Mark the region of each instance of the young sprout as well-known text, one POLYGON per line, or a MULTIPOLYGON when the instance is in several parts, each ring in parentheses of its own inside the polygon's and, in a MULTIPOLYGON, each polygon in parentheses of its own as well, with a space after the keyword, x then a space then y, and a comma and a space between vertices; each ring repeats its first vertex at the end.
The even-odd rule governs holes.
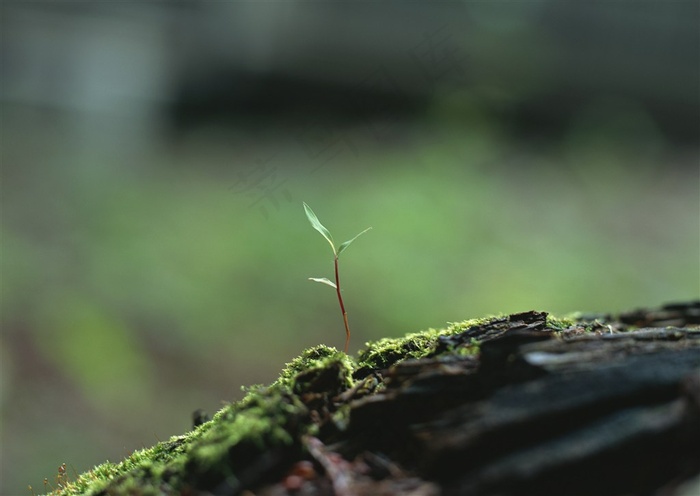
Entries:
POLYGON ((364 230, 351 239, 344 242, 336 248, 330 232, 322 225, 313 211, 306 203, 303 203, 305 213, 313 228, 317 230, 329 243, 333 251, 334 257, 335 283, 326 278, 309 278, 309 280, 325 284, 334 288, 336 292, 339 304, 343 317, 346 335, 346 339, 344 348, 344 352, 347 353, 350 339, 350 333, 347 315, 342 297, 339 278, 338 263, 339 256, 353 241, 366 232, 371 229, 371 227, 364 230))

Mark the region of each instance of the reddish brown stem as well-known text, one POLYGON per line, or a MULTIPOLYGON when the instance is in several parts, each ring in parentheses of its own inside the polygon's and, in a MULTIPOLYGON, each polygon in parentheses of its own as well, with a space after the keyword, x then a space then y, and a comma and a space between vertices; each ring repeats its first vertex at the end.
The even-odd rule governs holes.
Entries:
POLYGON ((342 298, 340 284, 339 280, 338 259, 337 254, 334 259, 335 274, 335 278, 336 290, 339 303, 343 316, 346 334, 346 339, 344 348, 344 352, 347 353, 349 347, 350 333, 347 315, 342 298))

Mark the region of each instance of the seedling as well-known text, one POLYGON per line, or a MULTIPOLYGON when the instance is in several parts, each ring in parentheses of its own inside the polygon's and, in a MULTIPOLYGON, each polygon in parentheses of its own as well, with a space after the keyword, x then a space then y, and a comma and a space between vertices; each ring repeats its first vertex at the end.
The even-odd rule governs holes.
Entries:
POLYGON ((336 248, 330 232, 322 225, 313 211, 306 203, 303 203, 305 213, 313 228, 317 230, 329 243, 333 251, 334 257, 334 261, 335 283, 326 278, 309 278, 309 280, 327 285, 333 287, 336 291, 339 304, 343 317, 346 335, 346 339, 344 348, 344 352, 347 353, 350 339, 350 332, 347 314, 342 297, 339 276, 338 262, 339 256, 353 241, 366 232, 371 229, 371 227, 364 230, 351 239, 344 242, 336 248))

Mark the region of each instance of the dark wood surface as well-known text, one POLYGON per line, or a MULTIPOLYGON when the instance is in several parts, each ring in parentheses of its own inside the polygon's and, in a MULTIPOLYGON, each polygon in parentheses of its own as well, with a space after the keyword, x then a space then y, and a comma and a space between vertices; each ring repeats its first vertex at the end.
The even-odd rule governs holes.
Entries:
POLYGON ((316 476, 292 479, 293 470, 279 481, 259 486, 255 494, 285 494, 292 487, 294 494, 531 495, 693 495, 687 481, 700 475, 700 303, 696 302, 622 314, 586 316, 567 328, 549 326, 546 313, 530 312, 508 316, 442 339, 431 357, 401 361, 382 370, 359 370, 365 385, 321 401, 322 391, 315 392, 316 416, 321 426, 318 437, 305 437, 301 443, 316 476), (350 405, 348 425, 337 426, 328 413, 343 405, 350 405), (482 343, 478 355, 459 352, 476 340, 482 343))

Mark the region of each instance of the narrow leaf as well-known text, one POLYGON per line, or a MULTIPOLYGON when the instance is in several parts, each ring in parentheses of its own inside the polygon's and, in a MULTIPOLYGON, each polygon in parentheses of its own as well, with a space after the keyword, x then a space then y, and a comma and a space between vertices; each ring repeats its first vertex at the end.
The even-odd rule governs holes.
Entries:
POLYGON ((326 278, 309 278, 309 280, 320 283, 328 285, 334 288, 337 288, 336 284, 326 278))
POLYGON ((313 211, 304 201, 303 203, 305 213, 313 228, 323 235, 324 238, 328 241, 331 246, 333 250, 334 254, 336 254, 336 249, 331 236, 330 232, 322 225, 313 211))
POLYGON ((339 255, 356 239, 363 234, 372 229, 373 228, 369 227, 361 232, 351 239, 347 241, 346 241, 339 246, 337 253, 339 255))

